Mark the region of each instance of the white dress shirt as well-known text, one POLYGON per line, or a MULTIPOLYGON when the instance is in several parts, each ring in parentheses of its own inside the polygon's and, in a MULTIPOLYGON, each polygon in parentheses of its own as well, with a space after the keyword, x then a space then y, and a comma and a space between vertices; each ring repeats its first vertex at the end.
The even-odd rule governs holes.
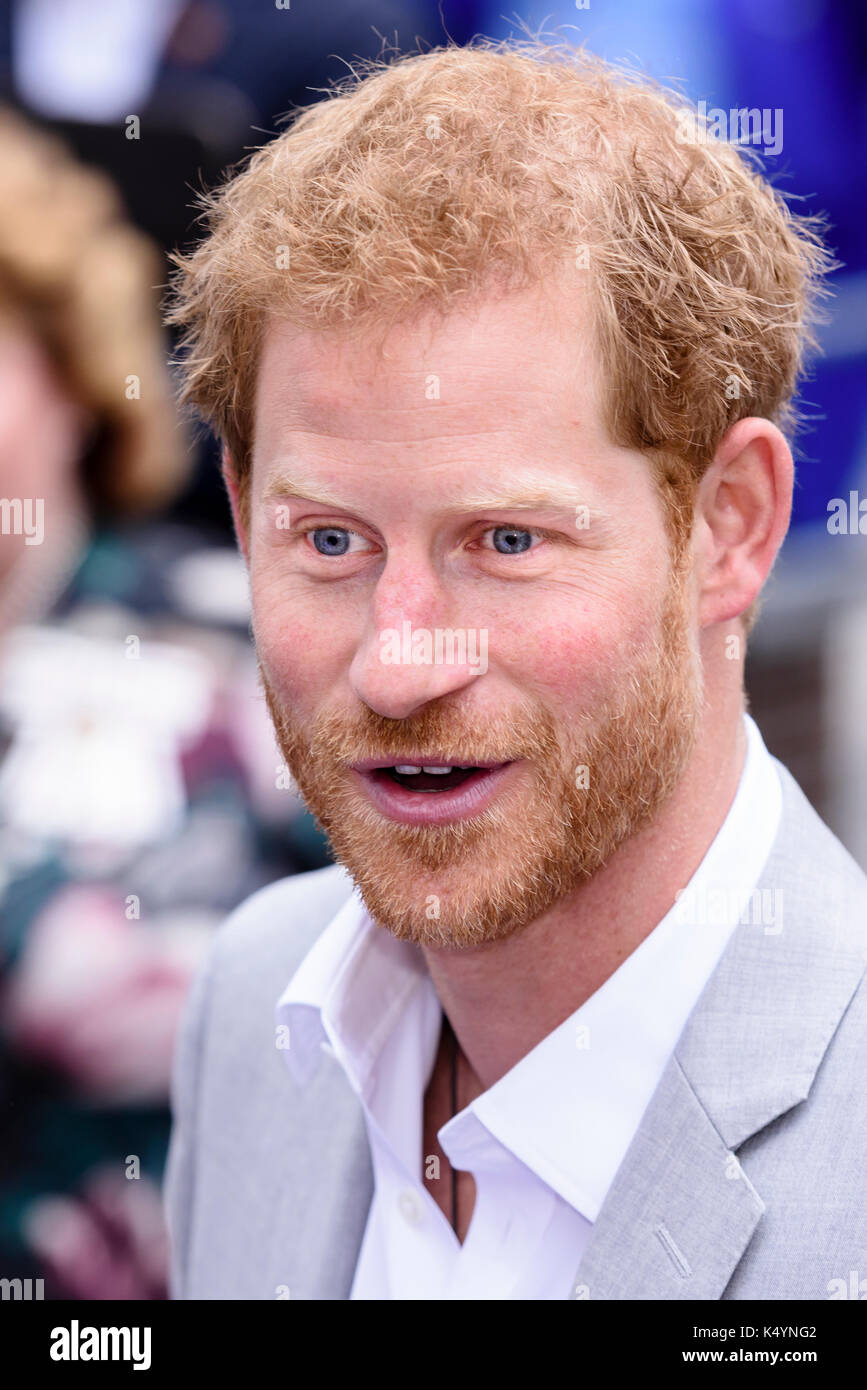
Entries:
POLYGON ((298 968, 277 1004, 277 1022, 289 1026, 290 1045, 282 1055, 302 1084, 318 1061, 321 1046, 344 1071, 364 1110, 376 1185, 350 1295, 351 1299, 568 1299, 594 1221, 681 1033, 738 920, 771 934, 779 931, 777 904, 754 891, 779 826, 783 798, 778 773, 753 720, 745 715, 748 754, 730 811, 695 874, 670 912, 592 996, 503 1076, 441 1128, 437 1138, 453 1166, 472 1173, 477 1189, 470 1227, 462 1245, 423 1183, 423 1099, 435 1060, 442 1021, 441 1007, 420 948, 398 940, 371 920, 356 892, 340 910, 298 968))

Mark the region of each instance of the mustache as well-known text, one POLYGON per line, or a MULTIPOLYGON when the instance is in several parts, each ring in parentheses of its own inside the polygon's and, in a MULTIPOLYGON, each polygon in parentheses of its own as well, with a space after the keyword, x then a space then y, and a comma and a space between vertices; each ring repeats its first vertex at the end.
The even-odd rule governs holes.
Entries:
POLYGON ((408 753, 435 762, 446 756, 455 764, 503 763, 525 759, 546 760, 560 748, 554 719, 544 709, 523 701, 507 714, 500 712, 468 716, 446 706, 431 706, 405 719, 391 719, 363 706, 350 714, 335 710, 319 714, 301 737, 297 722, 275 694, 260 664, 259 677, 271 718, 282 740, 306 760, 347 766, 367 760, 393 761, 408 753))

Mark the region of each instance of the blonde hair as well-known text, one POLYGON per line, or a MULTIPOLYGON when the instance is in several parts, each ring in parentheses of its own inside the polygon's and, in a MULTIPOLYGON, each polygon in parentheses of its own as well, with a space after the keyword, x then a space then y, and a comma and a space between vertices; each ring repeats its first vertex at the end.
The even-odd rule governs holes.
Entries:
POLYGON ((187 442, 179 423, 159 325, 160 258, 152 244, 126 221, 120 201, 107 177, 76 162, 61 143, 9 110, 1 109, 0 126, 0 313, 30 330, 46 352, 67 392, 92 416, 95 435, 82 465, 87 503, 96 510, 131 512, 153 508, 170 500, 189 468, 187 442))
POLYGON ((184 395, 228 445, 242 488, 249 468, 258 346, 266 316, 279 315, 304 327, 354 327, 397 319, 422 306, 448 307, 496 282, 504 289, 532 284, 569 262, 590 278, 599 346, 607 380, 606 415, 612 439, 654 459, 676 533, 689 526, 689 497, 727 428, 747 414, 768 417, 790 434, 798 422, 793 398, 830 261, 815 219, 796 216, 764 177, 748 151, 713 139, 683 140, 685 112, 701 132, 700 119, 678 93, 579 48, 535 39, 518 42, 480 41, 361 64, 327 99, 300 112, 288 130, 253 155, 244 169, 203 203, 209 235, 190 255, 178 256, 170 321, 185 328, 184 395))

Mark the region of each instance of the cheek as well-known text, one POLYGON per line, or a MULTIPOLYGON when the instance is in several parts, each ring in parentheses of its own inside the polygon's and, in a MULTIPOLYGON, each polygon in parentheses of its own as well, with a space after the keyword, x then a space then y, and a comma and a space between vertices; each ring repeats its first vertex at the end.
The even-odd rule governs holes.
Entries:
POLYGON ((556 612, 549 603, 536 619, 527 614, 523 622, 497 634, 497 642, 491 641, 491 662, 508 673, 516 687, 530 691, 553 709, 566 711, 586 708, 596 695, 608 691, 626 676, 631 654, 645 642, 654 617, 637 598, 633 604, 615 608, 579 600, 568 603, 568 612, 556 612))
POLYGON ((342 656, 340 635, 332 621, 324 621, 320 606, 286 581, 278 582, 264 570, 254 570, 251 580, 252 621, 257 654, 268 678, 283 700, 301 710, 314 708, 337 682, 342 656))
POLYGON ((585 703, 587 696, 603 682, 610 668, 610 634, 606 634, 588 617, 586 621, 549 621, 540 625, 537 630, 524 633, 521 648, 514 663, 515 674, 525 685, 530 684, 549 706, 563 708, 585 703))

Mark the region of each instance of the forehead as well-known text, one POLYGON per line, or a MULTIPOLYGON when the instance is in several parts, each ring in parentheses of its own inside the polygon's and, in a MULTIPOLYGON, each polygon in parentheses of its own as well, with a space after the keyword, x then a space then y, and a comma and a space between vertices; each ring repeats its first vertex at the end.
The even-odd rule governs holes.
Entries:
POLYGON ((549 283, 506 295, 487 295, 444 316, 429 310, 373 334, 299 328, 275 316, 267 325, 260 356, 255 407, 256 424, 254 457, 267 458, 286 446, 286 435, 296 432, 333 439, 397 443, 525 429, 581 427, 602 436, 602 375, 592 327, 592 309, 588 293, 580 287, 549 283))

